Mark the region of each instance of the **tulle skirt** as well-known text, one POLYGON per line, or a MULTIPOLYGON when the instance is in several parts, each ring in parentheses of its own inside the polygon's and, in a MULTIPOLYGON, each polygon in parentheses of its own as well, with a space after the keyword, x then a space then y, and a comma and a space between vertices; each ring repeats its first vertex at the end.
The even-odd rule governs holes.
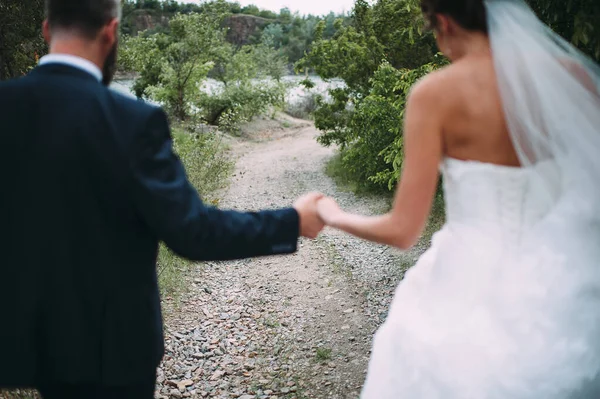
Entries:
POLYGON ((555 212, 526 234, 488 226, 473 227, 450 223, 434 236, 431 247, 408 272, 398 287, 386 321, 376 333, 366 381, 361 399, 576 399, 600 399, 600 227, 597 221, 578 215, 571 206, 568 212, 555 212))

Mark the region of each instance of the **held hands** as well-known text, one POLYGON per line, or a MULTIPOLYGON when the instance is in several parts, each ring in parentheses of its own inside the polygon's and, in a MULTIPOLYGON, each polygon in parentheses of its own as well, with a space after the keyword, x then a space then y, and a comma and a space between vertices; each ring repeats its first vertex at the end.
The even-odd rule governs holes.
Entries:
POLYGON ((295 202, 294 207, 299 214, 300 222, 300 235, 312 239, 316 238, 325 225, 317 213, 317 202, 325 196, 319 193, 310 193, 302 196, 295 202))
POLYGON ((300 218, 300 235, 312 239, 316 238, 326 225, 336 227, 337 221, 343 212, 335 200, 320 193, 309 193, 301 197, 295 202, 294 207, 298 213, 300 218))
POLYGON ((317 211, 318 215, 325 225, 332 227, 337 227, 337 222, 340 216, 343 212, 342 210, 334 199, 330 197, 322 197, 317 204, 317 211))

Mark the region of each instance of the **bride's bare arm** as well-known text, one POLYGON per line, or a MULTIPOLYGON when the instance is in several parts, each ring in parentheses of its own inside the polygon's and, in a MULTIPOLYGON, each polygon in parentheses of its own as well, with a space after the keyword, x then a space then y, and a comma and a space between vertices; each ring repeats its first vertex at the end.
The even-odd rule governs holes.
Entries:
POLYGON ((332 199, 323 199, 319 204, 320 215, 328 225, 364 239, 397 247, 401 249, 408 249, 416 243, 423 229, 430 211, 439 176, 439 167, 443 152, 441 110, 444 100, 438 87, 432 87, 431 82, 427 78, 414 88, 408 100, 404 126, 404 145, 405 155, 402 174, 396 194, 392 211, 384 215, 370 217, 346 213, 340 209, 332 199))
POLYGON ((594 81, 584 66, 580 63, 572 59, 561 59, 560 62, 584 88, 594 95, 596 99, 600 99, 600 94, 598 90, 597 82, 594 81))

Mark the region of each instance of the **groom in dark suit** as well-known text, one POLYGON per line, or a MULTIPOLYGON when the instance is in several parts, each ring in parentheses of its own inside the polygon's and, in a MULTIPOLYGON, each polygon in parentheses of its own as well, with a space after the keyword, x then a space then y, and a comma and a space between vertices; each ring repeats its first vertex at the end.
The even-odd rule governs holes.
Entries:
POLYGON ((46 0, 48 18, 43 29, 51 51, 28 76, 0 84, 0 136, 3 144, 0 159, 0 225, 3 231, 0 243, 0 387, 37 387, 44 398, 153 398, 156 370, 163 354, 163 332, 155 266, 158 244, 162 240, 179 255, 194 260, 221 260, 295 252, 299 235, 314 238, 324 226, 315 211, 320 194, 308 194, 297 201, 294 208, 250 213, 217 210, 204 205, 187 179, 183 166, 173 151, 167 119, 161 109, 122 96, 107 88, 115 68, 120 0, 46 0))

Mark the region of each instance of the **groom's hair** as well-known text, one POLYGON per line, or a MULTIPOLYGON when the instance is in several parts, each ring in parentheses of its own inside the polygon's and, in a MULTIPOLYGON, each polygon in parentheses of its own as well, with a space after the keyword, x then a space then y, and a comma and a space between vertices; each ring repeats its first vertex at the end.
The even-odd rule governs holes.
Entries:
POLYGON ((121 13, 121 0, 45 0, 46 15, 51 30, 60 29, 73 30, 89 39, 94 39, 101 28, 115 18, 120 19, 121 13))

